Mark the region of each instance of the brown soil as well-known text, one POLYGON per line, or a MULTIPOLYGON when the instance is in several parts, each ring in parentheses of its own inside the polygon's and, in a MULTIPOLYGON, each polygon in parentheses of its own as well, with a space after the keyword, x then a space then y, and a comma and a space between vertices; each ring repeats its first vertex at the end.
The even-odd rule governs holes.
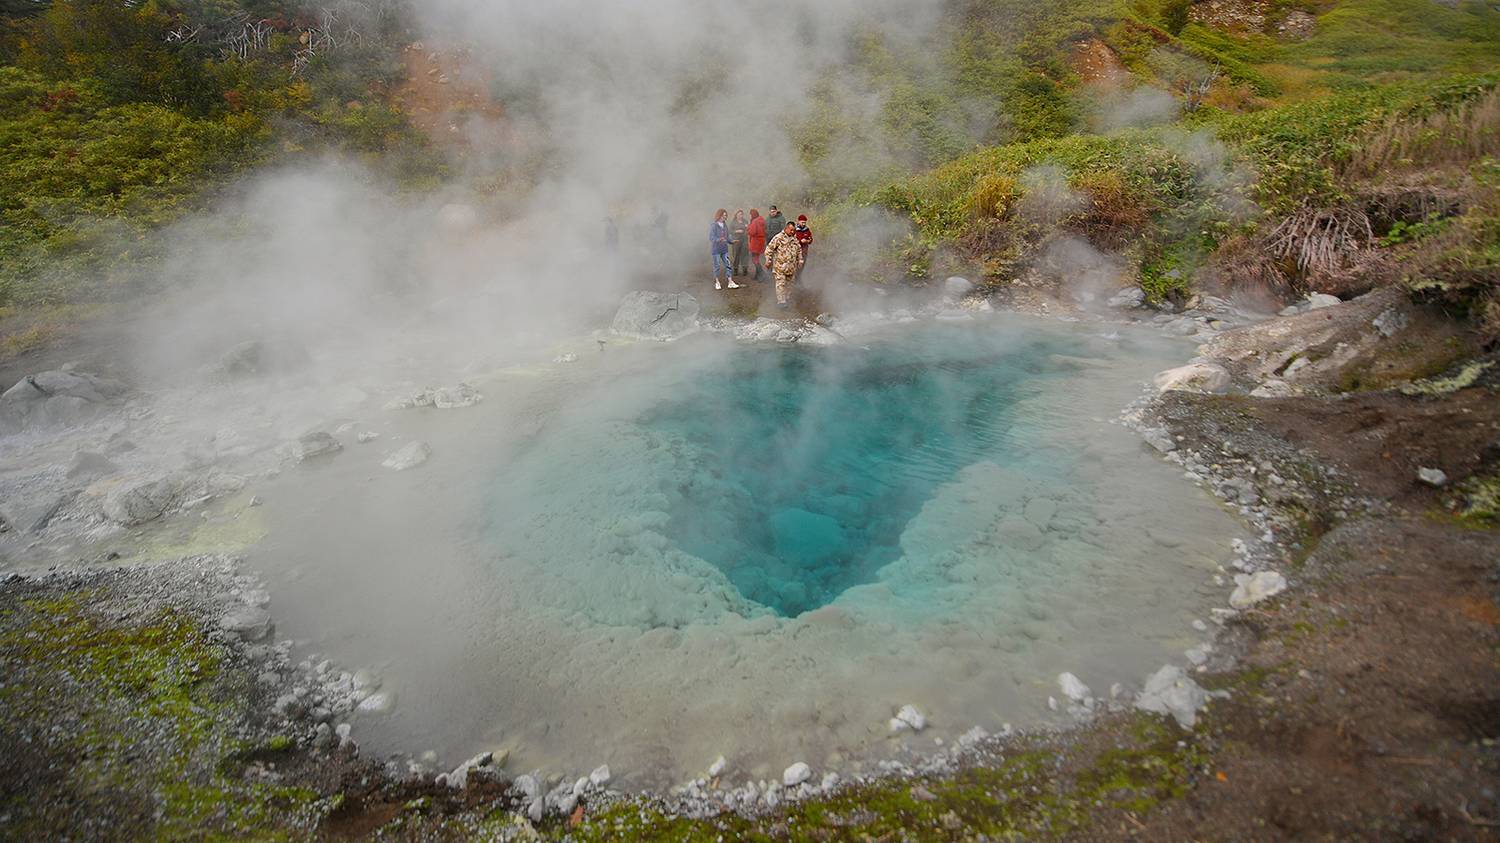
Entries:
POLYGON ((417 127, 439 145, 462 148, 476 145, 476 139, 498 143, 506 142, 505 108, 491 97, 489 76, 466 49, 445 47, 423 42, 415 42, 403 49, 402 58, 407 76, 391 99, 417 127))
POLYGON ((1113 49, 1101 39, 1091 38, 1074 44, 1070 59, 1071 68, 1086 82, 1099 83, 1111 85, 1123 83, 1129 79, 1130 73, 1113 49))

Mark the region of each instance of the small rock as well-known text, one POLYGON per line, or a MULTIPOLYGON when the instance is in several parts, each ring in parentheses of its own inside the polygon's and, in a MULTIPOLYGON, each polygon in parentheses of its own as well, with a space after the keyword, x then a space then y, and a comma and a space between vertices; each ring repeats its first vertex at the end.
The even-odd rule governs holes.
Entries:
POLYGON ((1310 294, 1307 298, 1307 307, 1310 311, 1338 305, 1343 302, 1336 296, 1316 292, 1310 294))
POLYGON ((1148 429, 1142 433, 1143 438, 1150 446, 1163 453, 1169 453, 1177 449, 1177 443, 1165 429, 1148 429))
POLYGON ((889 729, 892 733, 907 730, 919 732, 925 728, 926 724, 925 717, 912 705, 908 704, 902 707, 889 722, 889 729))
POLYGON ((912 787, 910 792, 912 797, 918 801, 927 802, 935 801, 937 797, 929 790, 922 785, 919 784, 912 787))
POLYGON ((342 446, 333 435, 325 431, 317 431, 304 435, 298 439, 295 448, 296 457, 300 460, 306 460, 335 453, 341 450, 342 446))
POLYGON ((710 765, 707 771, 710 778, 716 778, 723 774, 727 766, 727 762, 724 756, 721 755, 710 765))
POLYGON ((579 359, 577 354, 569 352, 554 358, 553 362, 557 364, 567 364, 576 362, 579 359))
POLYGON ((1388 308, 1373 320, 1371 324, 1377 329, 1382 336, 1389 338, 1407 327, 1408 319, 1404 312, 1393 308, 1388 308))
POLYGON ((379 439, 380 435, 377 431, 366 430, 358 433, 356 437, 357 442, 363 444, 379 439))
POLYGON ((839 775, 835 772, 828 772, 823 776, 818 789, 824 792, 829 792, 836 788, 841 780, 839 775))
POLYGON ((116 486, 105 495, 103 502, 103 512, 107 519, 123 526, 134 526, 157 519, 182 496, 182 484, 174 477, 157 477, 147 479, 127 480, 116 486))
POLYGON ((611 780, 611 772, 608 765, 601 765, 590 773, 588 777, 591 784, 596 787, 602 787, 611 780))
POLYGON ((1073 674, 1069 672, 1059 674, 1057 681, 1062 693, 1070 700, 1076 703, 1082 703, 1092 696, 1090 689, 1073 674))
POLYGON ((272 622, 271 615, 266 610, 253 606, 240 606, 223 615, 219 622, 220 628, 237 636, 244 641, 253 642, 263 639, 269 633, 272 622))
POLYGON ((1444 471, 1435 468, 1421 467, 1418 471, 1418 477, 1419 481, 1427 485, 1437 488, 1445 486, 1448 482, 1448 477, 1444 471))
POLYGON ((1106 303, 1110 308, 1126 309, 1140 308, 1145 305, 1147 297, 1145 291, 1139 287, 1129 287, 1113 295, 1106 303))
POLYGON ((1287 582, 1280 573, 1273 571, 1262 571, 1254 574, 1235 574, 1236 587, 1228 600, 1233 609, 1246 609, 1287 589, 1287 582))
POLYGON ((383 467, 397 471, 404 471, 420 466, 428 460, 431 454, 431 447, 423 441, 413 441, 392 453, 382 462, 383 467))
POLYGON ((1215 394, 1227 391, 1230 385, 1230 373, 1218 364, 1204 362, 1190 364, 1158 373, 1152 381, 1160 392, 1175 390, 1215 394))
POLYGON ((460 383, 456 386, 439 388, 432 392, 432 406, 438 409, 468 408, 475 405, 482 400, 482 395, 472 387, 467 384, 460 383))
POLYGON ((1135 702, 1136 709, 1161 714, 1170 714, 1183 729, 1191 729, 1195 725, 1197 712, 1209 701, 1210 695, 1176 665, 1166 665, 1147 678, 1143 691, 1135 702))
POLYGON ((957 276, 950 276, 944 280, 944 295, 950 298, 960 298, 972 292, 976 287, 974 283, 965 278, 957 276))
POLYGON ((784 787, 794 787, 801 784, 811 778, 811 769, 805 762, 797 762, 785 769, 782 781, 784 787))
POLYGON ((387 713, 393 709, 395 704, 394 695, 389 692, 380 691, 370 694, 358 703, 356 710, 362 713, 373 714, 382 714, 387 713))
POLYGON ((110 475, 119 471, 118 466, 101 453, 80 450, 75 452, 66 471, 66 476, 70 478, 96 477, 110 475))

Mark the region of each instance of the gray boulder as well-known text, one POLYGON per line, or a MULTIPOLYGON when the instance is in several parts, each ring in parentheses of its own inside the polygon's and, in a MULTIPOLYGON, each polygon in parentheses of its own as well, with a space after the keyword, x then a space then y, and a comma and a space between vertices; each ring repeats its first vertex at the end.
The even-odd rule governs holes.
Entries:
POLYGON ((1336 296, 1322 293, 1311 293, 1307 298, 1307 309, 1313 310, 1340 305, 1343 301, 1336 296))
POLYGON ((0 395, 0 431, 17 431, 29 428, 77 424, 90 418, 101 406, 124 393, 127 389, 120 382, 84 373, 59 371, 42 372, 24 377, 0 395))
POLYGON ((118 472, 119 468, 115 463, 102 454, 95 452, 80 450, 73 455, 66 471, 66 477, 74 479, 105 476, 118 472))
POLYGON ((968 279, 957 276, 952 276, 945 279, 943 288, 945 296, 952 299, 962 298, 975 290, 977 286, 968 279))
POLYGON ((1190 364, 1158 373, 1153 380, 1158 390, 1163 392, 1175 390, 1206 393, 1222 393, 1228 390, 1231 382, 1231 376, 1225 368, 1215 363, 1201 362, 1190 364))
POLYGON ((386 468, 397 471, 405 471, 419 466, 427 461, 431 453, 430 445, 422 441, 413 441, 390 454, 381 464, 386 468))
POLYGON ((636 339, 670 341, 696 332, 699 328, 700 305, 696 299, 686 293, 665 293, 649 291, 632 291, 624 297, 610 328, 617 335, 636 339))
POLYGON ((1146 680, 1145 687, 1135 702, 1135 707, 1140 710, 1172 716, 1183 729, 1193 729, 1198 711, 1209 702, 1211 695, 1184 672, 1180 667, 1169 665, 1161 668, 1146 680))
POLYGON ((124 526, 135 526, 159 518, 181 498, 183 485, 177 478, 166 476, 150 478, 138 478, 127 480, 114 487, 105 495, 102 505, 104 516, 114 523, 124 526))
POLYGON ((1107 301, 1107 305, 1112 308, 1129 309, 1144 307, 1146 302, 1146 293, 1141 287, 1129 287, 1117 293, 1107 301))
POLYGON ((296 443, 295 453, 299 460, 305 460, 338 452, 342 449, 342 445, 329 433, 322 431, 318 431, 301 436, 296 443))
POLYGON ((243 606, 231 610, 222 617, 219 622, 220 628, 248 642, 258 641, 266 637, 270 630, 272 622, 271 615, 264 609, 251 606, 243 606))

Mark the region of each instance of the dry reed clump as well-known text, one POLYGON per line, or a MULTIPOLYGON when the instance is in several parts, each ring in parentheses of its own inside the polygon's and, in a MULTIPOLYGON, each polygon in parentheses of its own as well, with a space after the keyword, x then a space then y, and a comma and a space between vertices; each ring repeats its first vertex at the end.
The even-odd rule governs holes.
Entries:
POLYGON ((1469 163, 1485 156, 1500 154, 1500 87, 1478 98, 1418 117, 1394 114, 1364 136, 1341 169, 1346 176, 1375 176, 1410 167, 1469 163))
POLYGON ((1373 244, 1375 237, 1369 217, 1362 209, 1348 207, 1332 208, 1317 208, 1304 205, 1283 220, 1267 237, 1268 250, 1278 258, 1291 260, 1301 275, 1330 274, 1341 270, 1355 259, 1359 253, 1373 244))

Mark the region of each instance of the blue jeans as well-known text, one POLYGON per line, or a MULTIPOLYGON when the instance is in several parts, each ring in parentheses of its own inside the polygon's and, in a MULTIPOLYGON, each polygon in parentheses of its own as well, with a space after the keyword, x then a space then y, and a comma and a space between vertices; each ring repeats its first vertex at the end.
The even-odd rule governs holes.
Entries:
POLYGON ((722 267, 723 275, 727 278, 732 277, 731 272, 731 264, 729 254, 712 253, 713 267, 713 274, 716 279, 718 278, 722 267))

